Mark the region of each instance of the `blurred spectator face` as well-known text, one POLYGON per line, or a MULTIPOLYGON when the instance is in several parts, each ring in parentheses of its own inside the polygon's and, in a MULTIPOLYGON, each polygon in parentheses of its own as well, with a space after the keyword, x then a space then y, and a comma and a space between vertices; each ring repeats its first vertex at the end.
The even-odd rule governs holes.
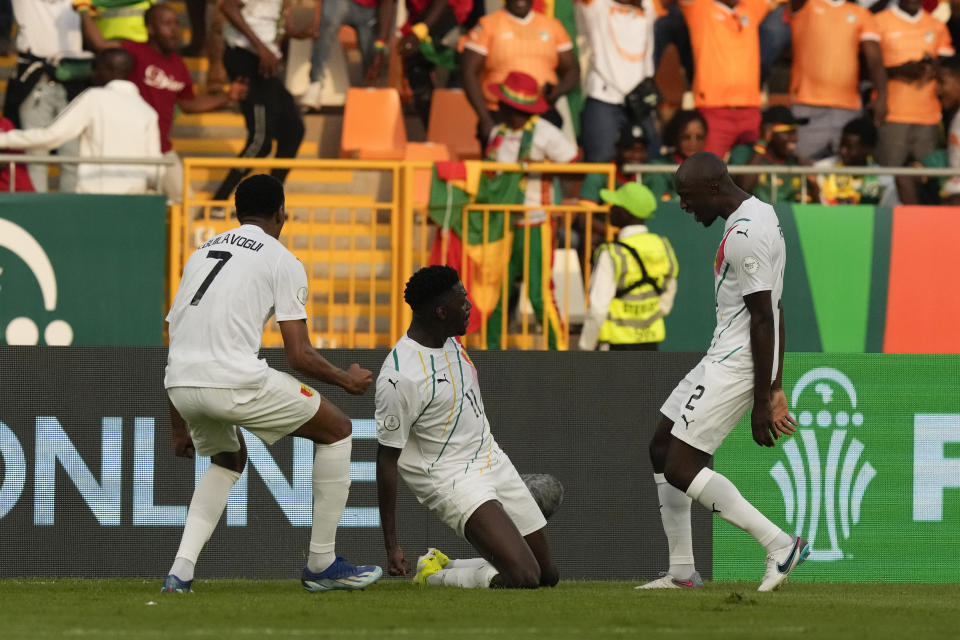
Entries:
POLYGON ((676 150, 681 157, 686 158, 696 153, 704 150, 707 131, 703 122, 699 120, 691 120, 680 133, 677 143, 676 150))
POLYGON ((506 10, 513 15, 520 18, 526 17, 532 9, 532 0, 506 0, 505 5, 506 10))
POLYGON ((648 151, 645 143, 641 141, 636 141, 630 146, 618 149, 618 164, 622 165, 637 164, 645 164, 648 159, 648 151))
POLYGON ((899 0, 898 4, 899 8, 908 13, 912 15, 919 11, 922 7, 922 0, 899 0))
POLYGON ((504 122, 508 128, 515 130, 520 129, 530 120, 531 114, 519 110, 501 101, 499 104, 499 109, 503 117, 504 122))
POLYGON ((790 127, 783 125, 773 125, 773 131, 768 146, 769 151, 777 158, 782 159, 796 157, 797 135, 796 127, 790 127))
POLYGON ((942 105, 943 109, 949 111, 957 108, 960 104, 960 70, 954 70, 947 67, 941 67, 938 71, 938 95, 942 105))
POLYGON ((860 135, 849 133, 844 133, 841 138, 839 149, 839 154, 841 161, 844 166, 866 166, 868 163, 868 158, 872 155, 873 149, 862 141, 860 135))
POLYGON ((147 26, 148 34, 151 42, 155 43, 163 54, 168 54, 178 51, 181 45, 180 36, 180 29, 177 14, 173 9, 163 5, 158 5, 152 13, 150 22, 147 26))

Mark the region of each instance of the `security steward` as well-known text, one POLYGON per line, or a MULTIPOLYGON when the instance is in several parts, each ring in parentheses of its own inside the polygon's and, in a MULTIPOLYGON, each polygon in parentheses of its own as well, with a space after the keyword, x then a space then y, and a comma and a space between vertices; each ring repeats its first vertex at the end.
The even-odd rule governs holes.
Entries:
POLYGON ((678 264, 674 250, 667 239, 652 232, 642 223, 653 215, 657 205, 655 195, 645 186, 636 182, 628 182, 615 191, 604 189, 600 191, 601 200, 611 205, 609 222, 620 229, 616 239, 597 247, 590 284, 588 311, 578 344, 581 350, 655 350, 665 337, 664 318, 672 308, 677 289, 678 264))

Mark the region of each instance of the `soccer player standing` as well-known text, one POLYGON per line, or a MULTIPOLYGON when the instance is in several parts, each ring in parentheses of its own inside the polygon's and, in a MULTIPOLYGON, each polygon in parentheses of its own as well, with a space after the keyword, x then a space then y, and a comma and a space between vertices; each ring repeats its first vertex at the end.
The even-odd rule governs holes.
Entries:
POLYGON ((556 585, 559 577, 550 552, 543 514, 512 463, 493 438, 484 409, 477 372, 457 337, 465 333, 471 307, 456 269, 437 265, 421 269, 407 281, 404 296, 413 311, 412 325, 387 356, 376 382, 376 414, 378 442, 377 479, 380 514, 390 575, 406 575, 407 565, 396 531, 395 507, 398 472, 421 503, 474 546, 483 558, 451 561, 434 550, 419 559, 415 579, 418 583, 473 588, 533 588, 556 585))
POLYGON ((348 497, 351 448, 351 421, 333 404, 288 374, 272 369, 258 356, 264 324, 275 312, 290 367, 356 395, 363 394, 372 381, 371 372, 353 364, 346 372, 332 365, 312 348, 305 321, 308 292, 304 267, 278 239, 286 218, 282 183, 267 175, 255 175, 240 183, 236 193, 236 210, 241 226, 206 241, 189 259, 168 318, 170 345, 164 383, 170 400, 173 444, 177 456, 194 457, 194 453, 211 457, 211 464, 195 487, 177 557, 163 584, 162 592, 190 592, 196 560, 220 519, 231 488, 243 472, 247 455, 239 424, 269 444, 289 434, 316 442, 312 476, 313 520, 307 564, 302 573, 302 584, 309 592, 364 588, 379 579, 383 572, 378 566, 354 566, 334 553, 336 530, 348 497))
POLYGON ((809 554, 808 541, 784 532, 750 504, 727 478, 707 467, 714 452, 752 404, 751 422, 753 437, 759 446, 773 447, 777 437, 794 433, 796 422, 789 412, 781 383, 785 333, 781 300, 786 251, 775 209, 735 186, 721 158, 709 152, 700 152, 686 159, 676 173, 676 184, 682 207, 706 227, 719 217, 727 221, 714 263, 717 324, 708 353, 678 385, 661 408, 662 415, 649 449, 661 506, 661 518, 669 544, 670 566, 665 576, 637 588, 686 588, 703 586, 695 569, 691 537, 690 506, 693 499, 715 514, 752 535, 767 550, 766 571, 758 591, 776 590, 809 554))

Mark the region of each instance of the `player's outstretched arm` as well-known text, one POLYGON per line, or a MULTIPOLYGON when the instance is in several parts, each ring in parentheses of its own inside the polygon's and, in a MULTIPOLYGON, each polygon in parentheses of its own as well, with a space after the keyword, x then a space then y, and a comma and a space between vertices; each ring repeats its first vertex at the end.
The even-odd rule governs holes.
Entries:
POLYGON ((321 356, 311 345, 305 320, 278 321, 283 340, 285 353, 288 364, 297 371, 315 378, 323 382, 341 387, 350 394, 362 395, 372 382, 372 373, 353 363, 347 371, 340 369, 321 356))
POLYGON ((397 464, 401 449, 386 446, 382 444, 378 446, 376 471, 378 495, 379 511, 387 558, 387 566, 388 574, 394 576, 403 576, 407 574, 408 566, 401 547, 398 542, 395 513, 397 486, 397 464))
POLYGON ((780 435, 773 423, 770 377, 773 371, 775 352, 774 331, 775 327, 770 290, 764 290, 745 295, 743 299, 750 315, 750 338, 754 370, 754 404, 751 416, 751 422, 754 440, 761 446, 774 447, 774 439, 780 435))

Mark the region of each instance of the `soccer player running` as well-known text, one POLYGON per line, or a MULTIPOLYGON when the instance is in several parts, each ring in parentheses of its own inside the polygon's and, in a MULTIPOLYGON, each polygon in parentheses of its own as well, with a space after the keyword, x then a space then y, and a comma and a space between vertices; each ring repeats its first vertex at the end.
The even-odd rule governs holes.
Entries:
POLYGON ((177 456, 210 455, 212 463, 195 486, 179 550, 161 591, 190 593, 197 558, 220 519, 232 487, 244 469, 248 455, 238 424, 270 444, 289 434, 316 442, 312 475, 313 519, 308 558, 300 581, 309 592, 363 588, 378 580, 383 572, 379 566, 354 566, 334 553, 336 530, 348 497, 351 448, 351 422, 338 407, 292 376, 270 368, 258 355, 264 323, 275 313, 282 336, 287 361, 293 369, 360 396, 372 382, 372 373, 353 364, 346 372, 332 365, 312 348, 306 325, 307 280, 303 265, 278 239, 286 219, 282 183, 268 175, 254 175, 241 183, 236 192, 236 210, 241 226, 208 240, 189 259, 168 318, 170 344, 164 384, 170 400, 173 445, 177 456))
POLYGON ((709 152, 699 152, 686 159, 676 173, 676 184, 682 207, 706 227, 719 217, 727 221, 714 263, 717 323, 708 353, 677 386, 661 408, 662 415, 649 448, 661 507, 661 518, 668 541, 670 565, 665 576, 636 588, 695 588, 704 585, 695 569, 691 535, 690 508, 692 499, 752 536, 767 550, 766 571, 758 591, 770 591, 779 587, 811 551, 806 540, 786 533, 752 506, 726 477, 708 468, 709 459, 752 404, 751 427, 756 444, 772 448, 777 437, 794 433, 796 422, 789 412, 781 382, 785 332, 781 300, 785 262, 785 247, 775 209, 737 187, 721 158, 709 152))
POLYGON ((546 536, 546 519, 512 463, 493 438, 481 398, 477 372, 457 337, 465 334, 471 307, 456 269, 437 265, 418 270, 406 284, 404 298, 414 312, 410 327, 387 356, 376 382, 376 414, 378 441, 377 478, 380 514, 390 576, 406 575, 408 566, 397 536, 395 512, 398 471, 420 502, 475 547, 483 558, 451 561, 433 549, 419 559, 415 583, 470 588, 532 588, 555 585, 559 579, 546 536))

